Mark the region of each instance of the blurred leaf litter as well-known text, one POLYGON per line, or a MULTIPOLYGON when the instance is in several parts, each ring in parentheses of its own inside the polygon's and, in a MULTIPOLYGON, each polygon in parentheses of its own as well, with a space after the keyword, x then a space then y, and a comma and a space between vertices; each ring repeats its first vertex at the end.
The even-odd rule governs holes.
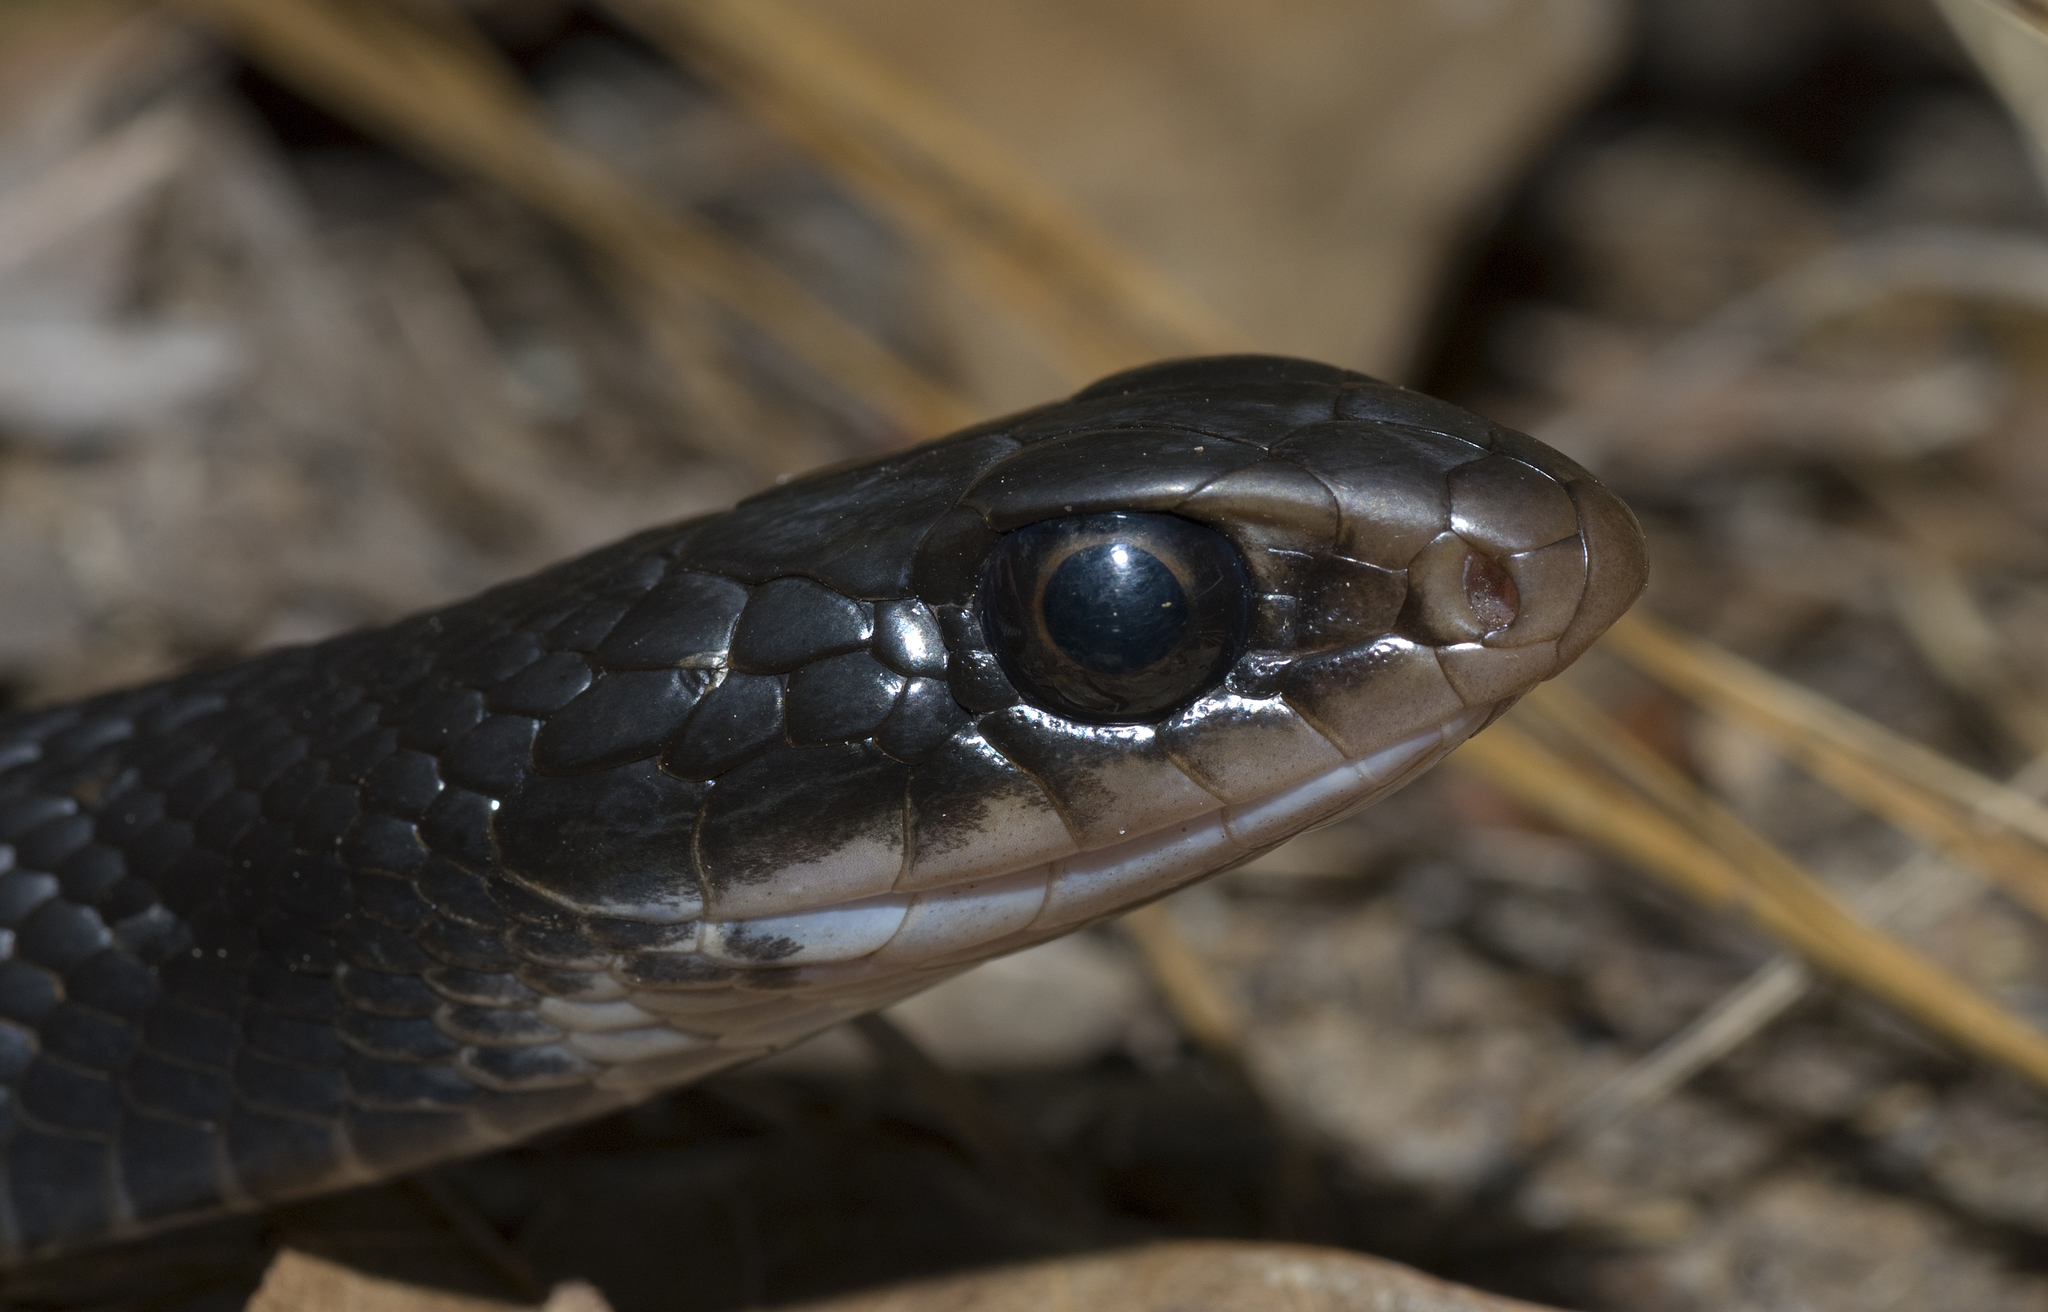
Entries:
MULTIPOLYGON (((663 223, 638 199, 542 134, 511 81, 460 22, 416 23, 403 12, 366 4, 344 8, 313 0, 259 6, 236 0, 192 0, 255 51, 341 107, 509 188, 584 234, 636 273, 666 270, 652 251, 666 248, 686 282, 709 288, 728 308, 758 314, 767 306, 770 330, 813 363, 913 428, 939 426, 965 412, 931 409, 914 374, 904 373, 805 303, 800 293, 782 293, 774 275, 713 235, 663 223)), ((873 70, 839 51, 830 37, 773 8, 757 12, 753 30, 713 6, 701 11, 713 41, 683 25, 675 35, 772 69, 751 99, 757 105, 795 101, 821 81, 861 98, 870 113, 832 142, 822 134, 830 112, 772 114, 884 194, 913 195, 931 168, 886 171, 889 158, 924 125, 921 154, 952 158, 955 173, 979 160, 971 130, 952 127, 941 111, 902 93, 873 70), (792 53, 811 56, 807 67, 774 75, 774 58, 792 53)), ((961 250, 986 252, 1003 244, 975 230, 988 211, 1050 206, 999 181, 1005 173, 999 164, 967 187, 978 206, 909 199, 894 209, 924 216, 923 227, 961 250)), ((1070 296, 1096 285, 1114 302, 1169 301, 1140 276, 1122 275, 1111 246, 1091 240, 1081 222, 1066 217, 1052 222, 1053 238, 1038 245, 1064 254, 1070 296)), ((1222 331, 1188 311, 1172 311, 1168 334, 1194 350, 1221 346, 1222 331)), ((676 23, 681 10, 642 9, 639 21, 676 23)), ((989 286, 998 293, 1025 285, 1013 275, 989 286)), ((1881 965, 1864 977, 1868 983, 1886 978, 1881 965)), ((1959 1039, 1971 1028, 1957 1021, 1959 1039)))
POLYGON ((2048 164, 2048 14, 2027 0, 1934 0, 1993 88, 2006 102, 2034 142, 2036 169, 2048 164))
MULTIPOLYGON (((1327 333, 1334 319, 1341 319, 1348 332, 1358 329, 1360 306, 1346 303, 1344 296, 1331 294, 1329 288, 1343 284, 1344 262, 1306 258, 1329 253, 1311 240, 1296 241, 1278 256, 1266 252, 1249 259, 1243 258, 1246 251, 1261 252, 1262 247, 1281 245, 1270 241, 1245 241, 1243 229, 1254 227, 1247 212, 1270 200, 1256 187, 1244 187, 1241 178, 1256 171, 1256 159, 1248 165, 1241 155, 1260 155, 1260 144, 1256 139, 1250 148, 1242 151, 1236 170, 1217 168, 1209 178, 1203 176, 1204 167, 1212 163, 1199 152, 1190 152, 1182 146, 1157 150, 1157 159, 1176 162, 1186 172, 1178 185, 1160 179, 1172 177, 1169 171, 1135 179, 1125 170, 1106 177, 1100 159, 1093 167, 1061 157, 1058 148, 1063 142, 1087 141, 1089 134, 1072 129, 1074 119, 1111 125, 1130 136, 1099 153, 1105 158, 1126 159, 1134 152, 1142 154, 1143 131, 1154 130, 1161 134, 1156 140, 1173 142, 1176 134, 1189 132, 1188 122, 1196 123, 1198 132, 1217 127, 1214 123, 1202 124, 1198 117, 1184 122, 1161 123, 1148 119, 1143 112, 1117 112, 1121 110, 1143 111, 1144 106, 1116 102, 1117 94, 1143 99, 1136 91, 1113 92, 1107 112, 1100 103, 1090 104, 1089 96, 1102 96, 1102 86, 1115 86, 1116 79, 1077 79, 1072 95, 1062 97, 1052 113, 1045 113, 1045 98, 1042 86, 1014 98, 1010 117, 983 109, 994 119, 990 131, 1000 139, 1002 125, 1021 135, 1011 139, 1025 141, 1030 149, 1018 151, 1055 177, 1064 169, 1079 180, 1062 188, 1103 208, 1105 226, 1116 230, 1120 222, 1129 232, 1141 234, 1131 245, 1144 250, 1160 267, 1179 270, 1186 284, 1208 294, 1213 301, 1256 330, 1255 338, 1263 344, 1270 338, 1275 346, 1345 359, 1372 362, 1373 347, 1333 349, 1334 336, 1327 333), (1296 260, 1296 277, 1274 276, 1270 265, 1261 270, 1257 259, 1286 258, 1296 260), (1237 241, 1219 241, 1211 252, 1200 252, 1205 224, 1212 238, 1218 232, 1237 237, 1237 241), (1313 287, 1304 287, 1300 275, 1306 273, 1322 279, 1313 287), (1318 344, 1306 341, 1311 331, 1326 333, 1318 344), (1302 334, 1304 344, 1296 345, 1287 336, 1294 333, 1302 334), (1123 204, 1103 207, 1102 196, 1123 204), (1254 323, 1260 313, 1267 316, 1264 323, 1254 323), (1218 251, 1232 252, 1234 257, 1219 256, 1218 251), (1228 194, 1233 187, 1247 195, 1228 194), (1134 138, 1140 141, 1140 148, 1131 145, 1134 138), (1073 116, 1062 123, 1060 114, 1073 116), (1233 303, 1233 297, 1242 297, 1241 303, 1233 303), (1215 188, 1220 183, 1225 190, 1221 193, 1215 188)), ((433 390, 449 393, 437 399, 442 423, 453 418, 452 431, 462 434, 463 441, 448 443, 437 450, 430 443, 428 449, 439 466, 432 477, 456 522, 462 525, 460 536, 498 561, 485 568, 501 568, 505 562, 504 544, 520 540, 519 528, 545 518, 549 507, 560 504, 560 497, 535 495, 549 473, 550 437, 546 430, 549 404, 569 409, 573 404, 561 398, 574 397, 574 384, 565 382, 559 359, 540 352, 523 359, 522 385, 531 390, 519 407, 485 402, 479 411, 471 392, 487 397, 507 395, 502 380, 489 377, 503 345, 492 340, 491 335, 476 322, 473 309, 464 308, 474 296, 462 280, 439 277, 435 270, 447 268, 448 256, 443 252, 421 249, 415 244, 406 256, 405 273, 379 280, 382 309, 402 330, 398 339, 406 354, 433 369, 440 386, 433 390), (464 449, 470 442, 511 443, 504 453, 508 459, 473 459, 474 453, 464 449), (449 379, 467 377, 479 385, 473 389, 453 386, 449 379), (541 397, 556 397, 555 401, 535 405, 535 392, 541 397), (515 472, 523 467, 530 472, 523 474, 515 472)), ((1079 66, 1093 60, 1115 63, 1122 70, 1136 70, 1128 80, 1139 89, 1185 75, 1181 70, 1188 67, 1204 68, 1226 82, 1234 73, 1231 61, 1216 55, 1218 33, 1228 31, 1229 23, 1219 20, 1209 25, 1198 11, 1187 14, 1185 24, 1164 24, 1155 20, 1135 21, 1130 14, 1090 16, 1060 15, 1058 20, 1035 28, 1038 38, 1056 32, 1058 40, 1069 43, 1062 51, 1079 66), (1157 55, 1153 48, 1162 32, 1183 45, 1169 56, 1157 55), (1208 41, 1209 62, 1189 57, 1190 50, 1201 52, 1208 41), (1147 68, 1146 59, 1156 57, 1159 67, 1147 68)), ((1715 393, 1718 387, 1721 395, 1739 394, 1782 353, 1799 353, 1816 332, 1816 321, 1828 315, 1795 316, 1790 333, 1774 338, 1767 332, 1760 336, 1737 323, 1738 331, 1722 340, 1736 342, 1738 359, 1733 367, 1709 378, 1710 385, 1689 392, 1688 387, 1678 388, 1675 398, 1656 387, 1638 390, 1636 402, 1616 407, 1610 414, 1619 421, 1614 431, 1631 436, 1646 424, 1666 435, 1683 432, 1685 423, 1697 423, 1701 406, 1686 403, 1688 396, 1715 393), (1669 407, 1673 413, 1653 414, 1645 411, 1639 402, 1646 396, 1679 402, 1669 407)), ((997 98, 1005 86, 1005 76, 985 76, 986 69, 1004 70, 1006 76, 1028 76, 1034 68, 1043 68, 1046 62, 1017 59, 990 58, 978 61, 947 56, 945 40, 971 44, 998 40, 1017 50, 1030 48, 1025 38, 1033 36, 1033 24, 1027 15, 997 13, 997 21, 969 30, 967 25, 957 25, 949 32, 944 24, 920 23, 917 41, 904 41, 898 55, 908 50, 912 56, 934 61, 925 71, 928 81, 936 86, 949 78, 962 82, 961 70, 971 66, 984 70, 984 75, 970 80, 973 84, 948 87, 949 98, 966 105, 997 98)), ((1400 277, 1415 277, 1425 284, 1434 280, 1432 259, 1440 260, 1449 245, 1447 235, 1452 229, 1443 222, 1445 213, 1469 212, 1475 188, 1458 189, 1455 177, 1433 188, 1391 188, 1370 198, 1378 203, 1391 194, 1401 201, 1401 222, 1389 221, 1389 227, 1408 239, 1391 241, 1388 249, 1398 250, 1403 258, 1392 261, 1400 277)), ((1976 823, 1974 816, 1957 810, 1957 799, 1932 797, 1923 790, 1904 785, 1881 770, 1865 775, 1866 799, 1889 798, 1899 806, 1902 817, 1918 805, 1925 823, 1939 829, 1942 824, 1951 842, 1960 848, 1969 847, 1967 830, 1976 823)), ((1974 233, 1952 234, 1953 267, 1962 270, 1961 283, 1944 290, 1967 298, 1983 292, 1997 296, 2010 284, 2000 271, 2000 250, 2013 250, 2026 257, 2025 241, 2001 248, 1993 235, 1974 233)), ((1966 372, 1953 376, 1957 381, 1945 395, 1935 388, 1937 404, 1930 411, 1937 421, 1917 429, 1922 447, 1895 447, 1886 453, 1891 458, 1910 457, 1918 450, 1941 450, 1972 432, 1972 425, 1984 423, 1984 408, 1958 410, 1940 396, 1971 395, 1983 391, 1983 374, 1966 372)), ((1012 353, 1001 348, 1004 340, 983 315, 973 320, 977 329, 987 335, 984 340, 999 343, 985 354, 1001 359, 1001 368, 991 370, 973 346, 958 346, 957 341, 971 339, 972 333, 957 334, 955 367, 974 381, 971 385, 978 394, 999 394, 1003 378, 1012 383, 1030 374, 1030 367, 1012 361, 1012 353)), ((89 534, 74 538, 65 550, 74 578, 97 580, 106 597, 118 597, 132 575, 134 557, 123 560, 122 553, 107 549, 105 533, 97 546, 89 534)), ((1586 22, 1589 15, 1598 20, 1595 6, 1554 7, 1538 15, 1544 22, 1537 30, 1546 37, 1570 38, 1572 34, 1594 33, 1594 39, 1574 47, 1579 68, 1595 67, 1604 49, 1599 38, 1600 21, 1586 22)), ((1300 131, 1301 119, 1288 121, 1288 111, 1300 112, 1299 104, 1288 105, 1284 94, 1272 108, 1271 121, 1261 120, 1258 115, 1239 115, 1251 123, 1252 131, 1243 134, 1257 139, 1259 128, 1274 128, 1272 140, 1284 140, 1312 153, 1319 151, 1318 159, 1333 159, 1342 157, 1327 138, 1317 140, 1314 133, 1300 131)), ((1394 295, 1375 298, 1374 313, 1387 306, 1386 314, 1402 325, 1392 335, 1413 338, 1416 332, 1415 298, 1394 295)), ((1426 35, 1434 23, 1467 24, 1467 35, 1482 19, 1443 10, 1421 19, 1404 13, 1393 18, 1361 18, 1353 21, 1410 22, 1426 35)), ((1448 150, 1439 154, 1432 148, 1426 157, 1418 156, 1414 162, 1419 166, 1437 166, 1454 176, 1467 157, 1448 150)), ((1864 303, 1881 308, 1900 294, 1899 282, 1880 276, 1864 303)), ((1491 34, 1496 38, 1541 6, 1523 6, 1499 11, 1500 29, 1491 34)), ((1420 137, 1415 132, 1389 131, 1383 144, 1390 158, 1398 163, 1403 145, 1420 137)), ((1354 197, 1328 210, 1339 217, 1331 231, 1344 231, 1344 224, 1356 224, 1359 212, 1354 197)), ((678 328, 683 339, 679 348, 687 353, 703 346, 701 335, 692 338, 692 331, 701 329, 702 321, 685 318, 678 328)), ((542 536, 558 543, 588 528, 572 525, 553 535, 537 535, 533 541, 521 543, 524 550, 545 551, 542 536)), ((1699 460, 1700 444, 1681 444, 1667 439, 1666 448, 1677 461, 1699 460)), ((1876 956, 1843 961, 1852 977, 1862 968, 1882 969, 1883 948, 1874 948, 1876 956)), ((1487 114, 1495 114, 1501 105, 1514 103, 1512 97, 1504 95, 1492 97, 1467 95, 1464 100, 1485 106, 1487 114)), ((1042 307, 1019 306, 1015 318, 1025 322, 1045 323, 1049 318, 1042 307)), ((1519 133, 1535 130, 1527 125, 1542 117, 1530 115, 1525 101, 1515 107, 1520 116, 1511 126, 1519 133)), ((890 27, 884 20, 897 11, 884 4, 873 7, 881 17, 867 32, 886 33, 890 27)), ((1443 104, 1422 97, 1432 121, 1457 120, 1455 115, 1445 115, 1443 104)), ((1304 87, 1319 81, 1322 88, 1303 92, 1303 97, 1329 94, 1327 87, 1341 83, 1342 79, 1302 79, 1304 87)), ((1560 96, 1559 88, 1571 85, 1569 77, 1551 77, 1543 86, 1544 97, 1560 96)), ((1299 57, 1301 47, 1279 40, 1269 48, 1276 59, 1288 51, 1299 57)), ((1341 49, 1353 53, 1372 44, 1368 41, 1329 42, 1331 50, 1341 49)), ((1305 34, 1304 40, 1327 35, 1328 28, 1305 22, 1297 31, 1305 34)), ((1345 177, 1369 176, 1377 178, 1389 177, 1390 169, 1383 167, 1358 169, 1345 177)), ((1457 79, 1451 76, 1428 78, 1430 95, 1445 86, 1456 87, 1457 79)), ((1700 380, 1692 365, 1682 362, 1678 381, 1691 385, 1700 380)), ((478 52, 455 37, 450 45, 445 39, 439 57, 448 55, 448 50, 478 52)), ((1386 275, 1385 252, 1381 250, 1369 260, 1377 277, 1386 275)), ((1288 178, 1314 174, 1315 169, 1300 169, 1298 156, 1292 162, 1297 166, 1281 170, 1288 178)), ((1795 380, 1809 398, 1827 395, 1814 390, 1814 379, 1795 380)), ((970 249, 973 234, 956 234, 952 245, 959 250, 970 249)), ((1616 456, 1642 456, 1646 451, 1641 443, 1631 443, 1616 456)), ((1887 475, 1864 469, 1857 474, 1867 485, 1877 482, 1887 475)), ((1498 154, 1485 180, 1487 186, 1498 186, 1498 154)), ((1984 842, 1996 846, 1996 840, 1983 840, 1976 854, 1982 860, 1994 860, 1984 842)), ((1079 351, 1054 344, 1049 351, 1056 359, 1061 352, 1078 356, 1079 351)), ((1377 49, 1401 48, 1412 59, 1415 47, 1393 42, 1377 49)), ((1818 249, 1825 249, 1829 240, 1828 234, 1815 227, 1818 249)), ((2023 867, 2029 863, 2026 856, 2006 853, 2011 864, 2023 867)), ((1280 82, 1268 75, 1257 84, 1269 90, 1280 82)), ((911 213, 917 201, 906 198, 900 207, 901 213, 911 213)), ((1571 45, 1569 39, 1560 39, 1557 45, 1537 47, 1551 51, 1571 45)), ((1740 426, 1723 419, 1721 432, 1732 433, 1740 426)), ((1154 96, 1160 103, 1176 103, 1174 96, 1154 96)), ((1879 406, 1874 413, 1896 412, 1898 407, 1879 406)), ((108 647, 119 646, 119 635, 109 635, 108 647)), ((877 408, 889 414, 890 404, 885 400, 877 403, 877 408)), ((1557 429, 1569 441, 1569 422, 1557 429)), ((1382 79, 1375 86, 1382 88, 1399 79, 1382 79)), ((224 386, 231 374, 222 374, 215 386, 224 386)), ((1736 870, 1729 878, 1748 879, 1748 875, 1736 870)), ((1203 141, 1222 140, 1213 133, 1205 133, 1203 141)), ((397 544, 392 544, 389 559, 397 560, 397 544)), ((1688 339, 1681 338, 1675 350, 1684 351, 1688 339)), ((1055 339, 1059 333, 1041 327, 1040 331, 1055 339)), ((125 158, 116 151, 109 151, 105 158, 125 158)), ((1642 159, 1665 159, 1652 151, 1642 159)), ((1133 6, 1132 13, 1143 16, 1143 6, 1133 6)), ((1228 156, 1230 149, 1219 149, 1211 154, 1228 156)), ((733 423, 734 411, 728 408, 726 422, 733 423)), ((369 603, 373 607, 389 604, 386 599, 369 603)), ((359 16, 372 10, 366 8, 350 11, 359 16)), ((1811 413, 1821 413, 1821 405, 1815 401, 1811 413)), ((317 624, 334 622, 314 617, 310 622, 317 624)), ((1654 456, 1657 448, 1652 442, 1646 452, 1654 456)), ((1432 73, 1446 62, 1441 60, 1432 66, 1432 73)), ((417 545, 423 538, 416 533, 411 540, 417 545)), ((238 470, 238 478, 246 478, 248 470, 238 470)), ((688 405, 688 400, 674 398, 674 403, 688 405)), ((148 169, 141 169, 137 176, 148 176, 148 169)), ((1805 931, 1794 927, 1793 937, 1805 931)), ((1191 348, 1205 343, 1191 340, 1191 348)), ((1623 377, 1632 377, 1631 371, 1623 370, 1623 377)), ((1611 20, 1612 11, 1601 11, 1611 20)), ((739 401, 742 412, 748 401, 739 401)), ((423 586, 415 579, 410 586, 423 586)), ((1000 301, 1000 289, 993 294, 1000 301)), ((1730 316, 1721 316, 1724 325, 1730 316)), ((1790 203, 1795 211, 1799 202, 1790 203)), ((403 373, 404 364, 395 371, 403 373)))

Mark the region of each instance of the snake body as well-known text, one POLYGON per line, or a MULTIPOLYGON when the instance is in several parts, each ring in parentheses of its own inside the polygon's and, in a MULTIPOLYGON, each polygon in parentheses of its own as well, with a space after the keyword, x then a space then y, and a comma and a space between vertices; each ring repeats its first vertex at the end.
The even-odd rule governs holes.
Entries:
POLYGON ((725 512, 655 529, 453 606, 377 629, 0 721, 0 1258, 11 1261, 391 1175, 598 1114, 779 1047, 996 956, 1128 909, 1373 800, 1407 780, 1580 652, 1633 601, 1646 578, 1641 536, 1623 504, 1560 454, 1450 405, 1332 367, 1265 356, 1159 364, 905 453, 792 481, 725 512))

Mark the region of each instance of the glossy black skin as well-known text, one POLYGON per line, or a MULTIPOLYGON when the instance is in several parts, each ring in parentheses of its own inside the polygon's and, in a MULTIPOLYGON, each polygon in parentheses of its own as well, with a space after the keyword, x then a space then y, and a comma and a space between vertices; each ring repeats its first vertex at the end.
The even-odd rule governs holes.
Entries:
POLYGON ((982 631, 975 590, 1000 534, 1051 515, 1166 506, 1187 490, 1149 484, 1147 470, 1038 457, 1089 432, 1152 425, 1223 470, 1301 426, 1394 416, 1421 429, 1479 422, 1445 405, 1329 367, 1260 356, 1173 363, 1107 380, 1073 398, 868 465, 821 472, 717 514, 650 530, 548 571, 397 625, 0 721, 0 1251, 10 1261, 221 1210, 318 1192, 504 1142, 623 1103, 532 1009, 540 996, 576 999, 606 973, 643 988, 786 988, 770 945, 757 967, 714 966, 670 951, 706 896, 741 898, 809 847, 826 854, 901 800, 970 828, 983 778, 946 754, 961 727, 1024 699, 982 631))
POLYGON ((1252 587, 1237 552, 1221 534, 1178 516, 1116 513, 1045 520, 1006 534, 989 554, 981 591, 983 625, 1008 677, 1033 703, 1072 719, 1104 723, 1147 722, 1187 704, 1216 685, 1245 648, 1252 587))

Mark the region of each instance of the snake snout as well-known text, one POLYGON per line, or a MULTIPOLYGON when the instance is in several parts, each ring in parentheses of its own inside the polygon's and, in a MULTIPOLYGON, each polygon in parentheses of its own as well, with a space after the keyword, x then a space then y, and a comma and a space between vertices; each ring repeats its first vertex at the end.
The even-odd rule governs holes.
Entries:
POLYGON ((1588 480, 1573 484, 1571 489, 1580 517, 1580 535, 1584 543, 1587 564, 1585 585, 1570 623, 1559 640, 1559 668, 1574 660, 1629 609, 1647 586, 1649 575, 1647 544, 1636 517, 1622 501, 1597 483, 1588 480))
POLYGON ((1437 648, 1438 657, 1465 703, 1510 698, 1573 661, 1632 604, 1647 580, 1647 557, 1640 528, 1624 504, 1576 466, 1529 441, 1512 456, 1498 451, 1449 471, 1450 526, 1418 551, 1408 567, 1409 592, 1403 615, 1403 632, 1437 648))
POLYGON ((1648 573, 1642 533, 1625 506, 1574 462, 1533 440, 1395 388, 1359 388, 1349 418, 1275 444, 1330 487, 1341 511, 1334 553, 1399 580, 1392 595, 1396 616, 1366 605, 1342 642, 1322 642, 1310 626, 1295 627, 1296 648, 1281 685, 1286 697, 1348 757, 1358 760, 1428 728, 1486 715, 1565 667, 1623 613, 1641 591, 1648 573))

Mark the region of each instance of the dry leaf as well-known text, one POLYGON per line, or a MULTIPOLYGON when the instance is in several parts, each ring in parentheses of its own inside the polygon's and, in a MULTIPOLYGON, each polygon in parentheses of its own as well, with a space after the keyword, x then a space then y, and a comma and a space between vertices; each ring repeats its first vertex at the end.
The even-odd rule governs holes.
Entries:
POLYGON ((1112 1312, 1500 1312, 1542 1312, 1536 1306, 1437 1280, 1393 1263, 1347 1251, 1288 1244, 1217 1242, 1162 1243, 1139 1249, 954 1276, 802 1305, 789 1312, 1112 1312))
MULTIPOLYGON (((246 1305, 245 1312, 526 1312, 532 1305, 446 1291, 366 1274, 347 1266, 287 1248, 272 1261, 259 1288, 246 1305)), ((558 1284, 537 1312, 610 1312, 609 1304, 597 1289, 579 1280, 558 1284)))
MULTIPOLYGON (((1552 127, 1597 87, 1624 41, 1624 6, 1604 0, 1515 0, 1478 4, 1317 0, 1277 7, 1139 0, 1113 5, 1039 2, 951 5, 925 0, 802 0, 799 11, 818 17, 1003 146, 1117 242, 1267 349, 1398 375, 1409 366, 1454 247, 1552 127)), ((970 311, 954 315, 978 388, 1002 402, 1030 403, 1047 390, 1043 377, 1023 378, 970 311)))

